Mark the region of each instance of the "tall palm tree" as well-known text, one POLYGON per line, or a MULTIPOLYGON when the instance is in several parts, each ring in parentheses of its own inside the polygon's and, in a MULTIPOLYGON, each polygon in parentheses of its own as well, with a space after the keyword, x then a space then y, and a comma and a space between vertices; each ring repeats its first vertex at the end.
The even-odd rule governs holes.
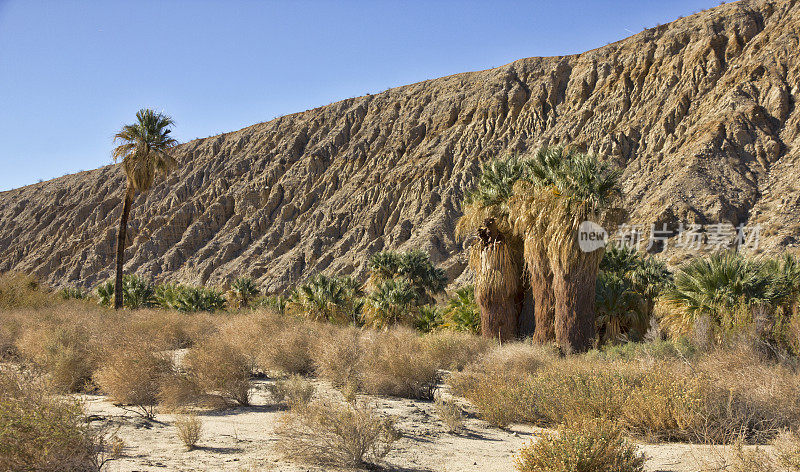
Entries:
POLYGON ((474 189, 466 195, 463 206, 463 216, 459 219, 456 229, 457 237, 474 236, 469 252, 469 264, 475 274, 475 297, 481 313, 481 332, 483 336, 505 340, 518 336, 520 325, 526 326, 525 320, 520 316, 525 290, 523 277, 522 242, 512 229, 508 202, 512 195, 514 184, 524 177, 525 168, 524 161, 515 156, 494 160, 483 165, 481 175, 474 189))
POLYGON ((603 248, 588 253, 581 250, 578 241, 580 224, 585 221, 592 221, 605 226, 616 223, 622 213, 615 205, 621 194, 617 186, 618 173, 610 170, 594 156, 557 148, 538 152, 533 162, 530 181, 520 183, 515 191, 519 196, 513 203, 517 217, 516 222, 526 236, 528 266, 535 284, 536 271, 547 276, 544 258, 552 276, 552 291, 555 302, 554 317, 555 340, 565 352, 583 351, 591 347, 595 336, 595 288, 600 260, 603 254, 603 248))
POLYGON ((114 142, 122 143, 113 150, 112 155, 115 162, 121 160, 123 169, 126 175, 126 186, 117 240, 114 309, 120 309, 123 304, 123 271, 127 224, 132 203, 136 192, 143 192, 151 189, 157 173, 167 173, 178 165, 168 152, 179 142, 170 136, 170 126, 174 125, 172 118, 149 109, 140 109, 136 115, 137 121, 133 124, 125 125, 114 137, 114 142))
POLYGON ((549 226, 548 214, 540 207, 544 201, 540 196, 540 192, 552 189, 561 174, 565 159, 563 147, 543 147, 525 162, 525 179, 518 182, 515 188, 515 194, 510 201, 512 219, 515 233, 523 240, 523 255, 534 302, 535 330, 533 340, 539 344, 555 341, 555 298, 553 292, 553 276, 547 254, 549 241, 543 237, 549 226))

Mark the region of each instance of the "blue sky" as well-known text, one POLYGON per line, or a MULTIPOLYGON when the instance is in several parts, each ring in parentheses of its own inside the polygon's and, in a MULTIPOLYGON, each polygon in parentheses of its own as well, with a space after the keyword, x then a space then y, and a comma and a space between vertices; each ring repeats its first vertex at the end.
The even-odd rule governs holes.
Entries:
POLYGON ((177 123, 173 134, 181 141, 213 135, 347 98, 436 77, 499 66, 524 57, 572 54, 599 47, 650 27, 717 5, 719 1, 696 0, 554 1, 324 1, 68 1, 0 0, 0 191, 109 164, 112 135, 143 106, 171 113, 177 123))

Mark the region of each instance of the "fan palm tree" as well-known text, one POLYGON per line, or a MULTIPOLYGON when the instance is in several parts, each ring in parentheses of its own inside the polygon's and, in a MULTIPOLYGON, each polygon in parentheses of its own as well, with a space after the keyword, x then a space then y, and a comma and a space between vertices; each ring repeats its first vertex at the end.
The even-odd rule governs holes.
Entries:
POLYGON ((371 274, 367 285, 377 289, 383 282, 394 279, 402 279, 408 282, 418 293, 418 301, 423 304, 433 303, 433 295, 443 292, 447 282, 446 274, 443 269, 435 267, 426 252, 419 250, 413 250, 406 252, 384 251, 373 254, 369 262, 371 274))
POLYGON ((251 278, 247 277, 238 277, 231 285, 231 289, 236 296, 240 307, 243 308, 248 308, 252 299, 261 293, 251 278))
POLYGON ((474 189, 466 195, 462 208, 464 213, 457 223, 456 232, 458 237, 474 237, 469 250, 469 265, 475 273, 475 297, 481 313, 481 334, 486 337, 497 338, 502 340, 511 339, 518 335, 518 326, 532 324, 520 319, 525 287, 523 277, 522 242, 513 232, 508 204, 515 183, 524 177, 525 167, 524 161, 515 156, 494 160, 483 164, 481 175, 474 189))
POLYGON ((411 324, 414 320, 420 307, 419 298, 419 292, 409 280, 401 279, 389 279, 381 282, 369 296, 365 308, 367 323, 377 328, 385 328, 396 323, 411 324))
POLYGON ((123 307, 123 295, 122 291, 123 279, 124 252, 126 240, 127 222, 135 193, 149 190, 153 184, 157 173, 167 173, 178 165, 169 152, 178 142, 170 136, 170 126, 174 125, 172 118, 149 109, 140 109, 136 115, 137 121, 133 124, 125 125, 114 137, 114 142, 122 143, 113 150, 112 155, 116 163, 121 160, 123 169, 126 175, 126 186, 117 240, 114 309, 123 307))
POLYGON ((603 272, 598 277, 596 289, 596 304, 597 316, 595 324, 600 333, 600 343, 616 343, 630 337, 633 332, 639 337, 638 327, 643 324, 642 319, 645 314, 643 307, 644 299, 635 292, 628 281, 616 274, 603 272))
POLYGON ((444 326, 459 331, 466 331, 475 334, 479 334, 480 330, 480 311, 477 305, 475 295, 474 286, 468 285, 455 290, 454 296, 449 300, 445 309, 445 322, 444 326))
POLYGON ((739 309, 750 310, 758 306, 774 306, 786 299, 777 273, 765 269, 763 260, 749 259, 737 253, 719 253, 700 259, 695 259, 676 273, 673 287, 665 295, 665 299, 675 310, 667 315, 664 321, 669 328, 680 333, 686 333, 700 317, 706 317, 717 327, 729 327, 738 321, 732 318, 739 309))
POLYGON ((656 301, 672 282, 672 275, 664 263, 649 255, 638 253, 635 249, 611 245, 606 249, 600 264, 600 272, 622 278, 626 283, 627 288, 636 293, 641 299, 640 315, 634 324, 628 327, 626 335, 630 338, 638 340, 643 338, 650 326, 656 301))
POLYGON ((514 203, 518 232, 524 232, 530 250, 526 252, 529 270, 547 274, 543 260, 545 256, 552 275, 552 286, 555 303, 554 318, 554 332, 556 341, 565 352, 583 351, 591 347, 595 336, 595 286, 603 249, 587 252, 582 251, 578 243, 578 228, 583 221, 591 221, 607 226, 617 222, 621 214, 616 205, 621 193, 617 186, 618 173, 610 170, 594 156, 557 149, 541 151, 533 161, 530 180, 519 184, 514 191, 519 195, 514 203))
POLYGON ((535 331, 533 341, 542 344, 555 340, 555 299, 553 291, 553 276, 547 254, 548 240, 541 236, 546 233, 549 225, 548 214, 539 207, 545 201, 540 198, 539 192, 553 188, 562 171, 565 160, 565 154, 562 147, 543 147, 525 162, 525 178, 516 184, 514 196, 510 201, 512 221, 515 233, 523 240, 523 255, 534 302, 535 331))
POLYGON ((361 309, 357 299, 360 294, 354 287, 351 279, 344 277, 329 277, 322 274, 316 274, 305 283, 298 286, 294 289, 290 297, 290 305, 314 320, 321 320, 345 323, 352 321, 357 317, 355 311, 361 309))

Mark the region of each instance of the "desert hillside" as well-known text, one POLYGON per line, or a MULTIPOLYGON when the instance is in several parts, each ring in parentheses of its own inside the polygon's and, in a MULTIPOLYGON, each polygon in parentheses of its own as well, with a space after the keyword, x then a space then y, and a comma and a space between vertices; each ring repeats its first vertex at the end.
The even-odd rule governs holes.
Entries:
MULTIPOLYGON (((238 275, 252 275, 270 291, 278 291, 315 272, 362 274, 367 256, 381 249, 423 248, 456 279, 467 265, 453 230, 462 197, 484 160, 510 152, 521 152, 549 144, 572 142, 607 157, 624 169, 622 181, 631 221, 644 224, 689 222, 763 225, 763 247, 793 246, 800 227, 800 185, 795 167, 800 151, 800 115, 795 106, 800 93, 800 1, 730 3, 635 35, 629 38, 579 55, 523 59, 495 69, 454 75, 338 102, 236 131, 183 144, 175 150, 182 167, 148 193, 137 197, 131 217, 126 271, 163 279, 216 285, 238 275)), ((109 166, 0 193, 0 271, 16 270, 37 275, 47 283, 92 285, 111 276, 124 181, 121 169, 109 166)))

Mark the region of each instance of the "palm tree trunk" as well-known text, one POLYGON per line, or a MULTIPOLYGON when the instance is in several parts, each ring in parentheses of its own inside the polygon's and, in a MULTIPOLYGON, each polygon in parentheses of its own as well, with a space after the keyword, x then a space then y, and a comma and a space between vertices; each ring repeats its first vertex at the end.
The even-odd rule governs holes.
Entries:
POLYGON ((512 298, 494 299, 487 297, 478 296, 477 300, 481 313, 481 336, 502 341, 514 340, 517 336, 517 318, 519 311, 519 305, 517 300, 512 298))
POLYGON ((540 344, 551 342, 555 340, 554 322, 555 318, 555 299, 553 293, 553 276, 544 250, 541 246, 542 242, 536 239, 539 235, 531 235, 525 238, 524 252, 534 305, 535 330, 533 338, 534 342, 540 344))
POLYGON ((521 264, 521 256, 505 242, 497 240, 487 245, 480 243, 472 246, 470 254, 470 265, 476 273, 475 290, 476 300, 481 313, 481 335, 485 337, 504 341, 513 339, 517 337, 518 318, 523 299, 521 264))
POLYGON ((555 306, 555 337, 556 341, 564 353, 584 352, 592 347, 596 332, 595 325, 595 287, 598 269, 598 265, 591 262, 587 263, 579 263, 570 265, 564 273, 555 273, 553 277, 553 292, 557 302, 555 306))
POLYGON ((122 287, 123 281, 124 252, 125 248, 127 228, 127 223, 133 199, 134 193, 130 186, 126 186, 126 189, 118 233, 116 253, 116 272, 114 298, 114 309, 120 309, 123 305, 123 291, 122 287))
POLYGON ((533 295, 535 303, 534 308, 535 325, 534 342, 540 344, 551 342, 555 340, 555 330, 554 326, 555 316, 555 300, 553 290, 553 278, 550 272, 536 271, 530 275, 533 295))

